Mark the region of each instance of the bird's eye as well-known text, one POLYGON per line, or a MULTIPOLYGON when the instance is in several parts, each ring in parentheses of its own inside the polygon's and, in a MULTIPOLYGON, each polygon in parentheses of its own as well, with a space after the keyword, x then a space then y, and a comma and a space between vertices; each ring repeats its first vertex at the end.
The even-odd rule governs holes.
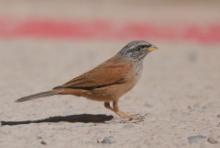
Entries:
POLYGON ((137 49, 136 47, 136 51, 140 51, 145 48, 147 47, 144 45, 139 46, 137 49))

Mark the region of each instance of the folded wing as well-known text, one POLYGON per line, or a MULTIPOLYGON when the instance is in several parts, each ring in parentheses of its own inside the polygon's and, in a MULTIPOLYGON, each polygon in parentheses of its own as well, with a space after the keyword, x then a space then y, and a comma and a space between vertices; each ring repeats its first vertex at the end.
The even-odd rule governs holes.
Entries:
POLYGON ((79 76, 75 78, 61 86, 56 87, 55 89, 58 88, 64 88, 83 89, 90 90, 92 89, 99 88, 111 85, 121 84, 126 82, 127 76, 131 69, 132 64, 129 62, 115 57, 111 59, 91 70, 90 71, 79 76))

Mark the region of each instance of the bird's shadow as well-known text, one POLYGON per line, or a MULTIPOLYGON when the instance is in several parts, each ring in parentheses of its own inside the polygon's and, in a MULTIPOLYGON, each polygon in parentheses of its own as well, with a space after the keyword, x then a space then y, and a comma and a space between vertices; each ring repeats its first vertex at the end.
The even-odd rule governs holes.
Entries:
POLYGON ((52 123, 65 122, 74 123, 78 122, 83 123, 104 123, 113 119, 113 116, 109 115, 99 114, 95 115, 91 114, 78 114, 80 115, 76 115, 60 116, 55 116, 42 119, 33 120, 15 121, 1 121, 1 126, 6 126, 4 125, 13 126, 25 124, 38 123, 52 123))

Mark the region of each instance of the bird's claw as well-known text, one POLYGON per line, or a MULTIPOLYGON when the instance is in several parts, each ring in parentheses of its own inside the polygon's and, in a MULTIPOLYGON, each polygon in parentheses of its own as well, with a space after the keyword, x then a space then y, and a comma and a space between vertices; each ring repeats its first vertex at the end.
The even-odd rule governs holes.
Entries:
POLYGON ((135 114, 134 115, 130 115, 126 118, 123 118, 121 121, 121 123, 129 123, 127 122, 132 123, 136 123, 143 122, 146 116, 146 113, 145 115, 135 114))
POLYGON ((133 115, 129 115, 125 117, 120 118, 113 120, 116 121, 118 123, 138 123, 143 122, 145 118, 148 114, 140 115, 142 114, 135 114, 133 115))

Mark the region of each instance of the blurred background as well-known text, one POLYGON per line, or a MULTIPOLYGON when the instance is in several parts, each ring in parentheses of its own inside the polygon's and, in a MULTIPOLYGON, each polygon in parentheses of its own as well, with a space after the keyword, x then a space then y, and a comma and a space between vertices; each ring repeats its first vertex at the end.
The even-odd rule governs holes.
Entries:
MULTIPOLYGON (((179 62, 173 58, 182 59, 187 58, 193 62, 199 59, 200 54, 207 54, 205 59, 200 59, 208 65, 209 60, 213 60, 212 56, 219 56, 220 36, 220 1, 216 0, 204 1, 206 0, 188 0, 184 1, 176 0, 168 0, 164 1, 160 0, 121 0, 117 1, 99 0, 65 0, 61 1, 57 0, 0 0, 0 66, 2 70, 0 75, 2 80, 7 80, 14 77, 13 86, 24 85, 30 85, 34 82, 25 82, 21 80, 26 78, 30 80, 39 79, 36 83, 42 84, 43 79, 54 83, 61 83, 72 75, 74 75, 93 66, 112 55, 120 49, 131 40, 145 40, 154 44, 160 48, 157 62, 159 66, 165 69, 169 68, 174 69, 173 65, 169 65, 168 59, 172 64, 179 62)), ((175 65, 180 68, 188 67, 187 63, 183 63, 186 65, 175 65)), ((7 83, 1 83, 0 85, 12 85, 7 83)), ((179 71, 176 68, 175 72, 179 71)))
POLYGON ((106 42, 113 41, 115 42, 124 40, 141 39, 161 41, 179 41, 184 42, 215 43, 219 43, 219 8, 220 2, 216 0, 207 1, 203 0, 184 1, 174 0, 169 0, 165 1, 159 0, 154 1, 148 0, 147 1, 141 0, 134 1, 130 0, 109 1, 105 0, 96 0, 92 1, 86 0, 81 1, 77 0, 54 1, 48 0, 44 1, 26 0, 7 1, 2 0, 0 7, 0 38, 23 38, 64 39, 89 41, 93 40, 101 40, 106 42))
MULTIPOLYGON (((131 40, 146 40, 157 46, 159 50, 149 55, 145 61, 145 67, 142 79, 134 90, 125 96, 121 104, 123 110, 134 113, 149 113, 148 117, 140 127, 128 130, 119 126, 109 125, 106 129, 112 129, 114 136, 124 137, 116 142, 116 146, 122 144, 129 146, 156 145, 164 147, 186 147, 193 142, 187 140, 187 136, 193 136, 206 137, 211 136, 220 141, 219 128, 220 90, 220 4, 220 0, 110 0, 0 0, 0 7, 0 119, 11 120, 35 119, 59 115, 66 115, 88 113, 95 114, 99 113, 110 114, 100 103, 92 102, 85 99, 78 99, 72 96, 56 97, 60 99, 51 99, 21 104, 13 103, 18 98, 33 93, 46 90, 65 82, 95 66, 113 55, 131 40), (129 139, 129 134, 135 135, 133 141, 129 139)), ((77 129, 66 126, 65 132, 72 135, 65 139, 58 136, 66 133, 60 133, 60 128, 58 123, 56 127, 51 128, 47 124, 37 128, 31 127, 25 130, 4 128, 0 134, 0 147, 6 147, 10 144, 16 146, 20 145, 33 146, 35 135, 45 136, 49 143, 54 138, 59 140, 50 144, 54 147, 62 147, 61 143, 82 144, 79 146, 86 146, 87 142, 92 143, 105 134, 110 132, 103 129, 93 129, 96 135, 87 133, 92 127, 87 128, 79 124, 77 129), (11 132, 14 134, 6 134, 11 132)), ((192 141, 196 143, 202 138, 192 141)))

